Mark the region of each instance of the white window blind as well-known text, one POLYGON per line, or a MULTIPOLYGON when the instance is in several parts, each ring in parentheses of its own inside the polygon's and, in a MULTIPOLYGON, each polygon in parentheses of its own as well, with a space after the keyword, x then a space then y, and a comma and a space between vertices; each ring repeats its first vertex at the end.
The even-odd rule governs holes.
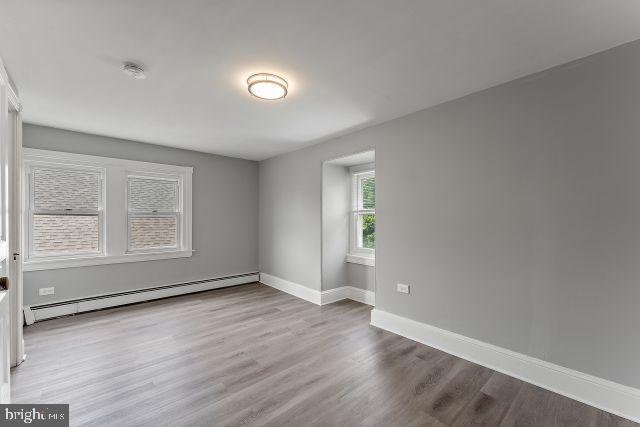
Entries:
POLYGON ((180 183, 178 178, 172 179, 133 176, 129 176, 127 181, 128 221, 128 251, 135 251, 174 248, 178 247, 181 215, 179 196, 180 183))
POLYGON ((30 271, 188 257, 192 256, 192 167, 180 166, 34 149, 23 148, 23 189, 25 208, 23 213, 24 235, 24 253, 23 270, 30 271))
POLYGON ((33 167, 31 177, 32 190, 29 205, 30 225, 29 229, 30 255, 34 257, 42 257, 71 254, 101 253, 102 229, 102 173, 98 170, 83 170, 60 167, 33 167))
POLYGON ((361 175, 359 178, 359 187, 358 196, 359 199, 358 204, 359 210, 375 210, 375 178, 372 174, 361 175))

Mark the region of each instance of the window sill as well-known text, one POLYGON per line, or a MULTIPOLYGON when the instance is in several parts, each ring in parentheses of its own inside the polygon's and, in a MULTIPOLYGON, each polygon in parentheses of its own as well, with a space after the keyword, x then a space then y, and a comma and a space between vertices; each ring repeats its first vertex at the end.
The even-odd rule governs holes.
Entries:
POLYGON ((158 260, 191 257, 194 250, 185 250, 183 251, 171 251, 148 253, 141 253, 129 254, 118 256, 103 256, 81 257, 58 259, 49 259, 33 260, 23 263, 23 271, 33 271, 70 268, 112 264, 158 260))
POLYGON ((375 266, 375 255, 352 254, 347 254, 346 258, 346 262, 358 264, 368 266, 375 266))

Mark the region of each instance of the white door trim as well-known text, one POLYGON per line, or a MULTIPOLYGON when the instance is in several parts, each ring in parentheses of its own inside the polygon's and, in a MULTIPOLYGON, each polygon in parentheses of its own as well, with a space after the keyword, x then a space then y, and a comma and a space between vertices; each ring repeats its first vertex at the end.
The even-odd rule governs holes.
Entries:
POLYGON ((14 213, 13 196, 15 181, 15 172, 12 161, 16 145, 16 135, 20 136, 21 132, 16 126, 21 122, 17 119, 9 122, 9 111, 15 112, 11 119, 19 115, 21 109, 16 92, 12 88, 6 71, 0 58, 0 171, 2 175, 0 191, 0 208, 3 212, 0 230, 1 251, 0 256, 1 276, 7 276, 9 283, 9 291, 0 291, 0 403, 10 403, 10 381, 9 368, 14 357, 14 350, 23 348, 17 344, 17 339, 21 341, 22 325, 22 318, 17 322, 19 308, 16 304, 22 295, 20 273, 16 274, 15 263, 12 256, 15 236, 13 235, 15 227, 20 227, 20 216, 16 217, 14 213))
POLYGON ((6 146, 3 153, 7 156, 7 171, 8 181, 6 198, 8 203, 7 245, 6 274, 9 279, 9 287, 8 296, 10 335, 10 366, 15 366, 23 361, 24 357, 22 301, 23 297, 22 274, 22 264, 19 254, 21 250, 21 230, 22 192, 20 179, 21 175, 22 125, 22 108, 17 93, 12 86, 0 57, 0 85, 5 93, 6 99, 1 112, 4 123, 8 125, 10 133, 3 129, 6 146))
POLYGON ((17 366, 24 360, 23 321, 23 271, 21 250, 22 244, 22 190, 21 185, 22 153, 22 117, 19 104, 9 117, 13 122, 13 133, 9 148, 9 195, 9 252, 8 268, 10 284, 9 292, 10 296, 11 318, 11 366, 17 366))

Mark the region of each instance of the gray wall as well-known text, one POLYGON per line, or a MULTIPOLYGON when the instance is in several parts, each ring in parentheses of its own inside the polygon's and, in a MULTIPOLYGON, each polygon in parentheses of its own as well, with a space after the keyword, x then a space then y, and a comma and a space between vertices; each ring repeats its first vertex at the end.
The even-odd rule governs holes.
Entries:
POLYGON ((27 147, 193 167, 193 246, 195 253, 189 258, 28 272, 24 273, 24 303, 28 305, 50 301, 132 289, 215 277, 258 270, 257 242, 258 230, 258 166, 256 162, 201 153, 32 125, 24 125, 23 145, 27 147), (55 286, 56 295, 38 297, 38 287, 55 286))
POLYGON ((347 167, 325 163, 323 167, 322 190, 322 290, 337 288, 349 284, 347 274, 347 264, 345 260, 349 247, 349 229, 351 202, 351 186, 350 173, 347 167))
POLYGON ((346 284, 367 290, 375 291, 375 267, 351 263, 346 263, 346 284))
POLYGON ((260 270, 320 290, 320 235, 321 166, 322 161, 375 146, 377 191, 376 308, 634 387, 640 387, 640 341, 637 330, 640 323, 640 112, 640 42, 636 42, 548 71, 524 78, 321 144, 260 162, 260 270), (397 282, 412 284, 411 295, 394 292, 397 282))
MULTIPOLYGON (((321 290, 321 176, 322 160, 304 149, 259 163, 259 264, 262 272, 292 281, 317 290, 321 290)), ((316 150, 324 145, 310 147, 312 153, 316 150)))

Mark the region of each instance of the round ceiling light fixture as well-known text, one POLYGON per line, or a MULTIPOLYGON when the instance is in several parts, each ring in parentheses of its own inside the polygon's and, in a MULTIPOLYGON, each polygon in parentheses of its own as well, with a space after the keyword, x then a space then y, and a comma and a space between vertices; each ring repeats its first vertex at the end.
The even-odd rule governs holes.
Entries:
POLYGON ((135 63, 127 62, 123 64, 122 72, 135 79, 146 79, 146 75, 143 68, 135 63))
POLYGON ((268 73, 258 73, 250 76, 247 80, 248 90, 251 95, 261 99, 270 100, 275 100, 284 98, 288 92, 288 84, 286 80, 279 76, 268 73))

